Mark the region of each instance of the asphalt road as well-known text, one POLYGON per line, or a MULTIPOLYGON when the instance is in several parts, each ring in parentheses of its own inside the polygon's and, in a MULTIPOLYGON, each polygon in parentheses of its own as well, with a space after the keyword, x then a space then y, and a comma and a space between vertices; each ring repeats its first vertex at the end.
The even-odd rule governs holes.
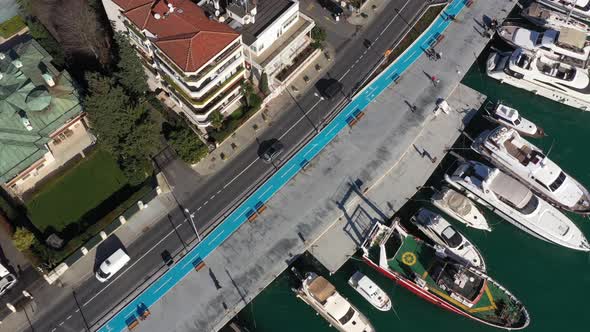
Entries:
MULTIPOLYGON (((328 100, 320 100, 315 89, 302 96, 287 110, 274 120, 274 124, 261 134, 259 141, 277 138, 283 142, 286 149, 279 160, 271 164, 263 163, 258 156, 258 143, 247 147, 221 170, 210 177, 199 177, 180 162, 176 161, 160 164, 173 188, 179 202, 183 207, 195 212, 197 227, 202 234, 218 223, 241 201, 322 127, 336 107, 336 111, 346 103, 346 98, 381 58, 386 50, 408 29, 406 21, 411 21, 427 0, 392 0, 370 26, 361 30, 347 40, 342 40, 332 67, 326 76, 340 81, 344 87, 343 94, 328 100), (402 17, 398 16, 396 8, 402 17)), ((133 261, 111 280, 103 284, 91 278, 75 289, 70 289, 72 296, 56 305, 44 314, 27 313, 33 322, 27 331, 84 331, 88 325, 92 331, 100 326, 92 326, 117 304, 124 299, 142 282, 165 267, 161 254, 165 249, 175 255, 183 249, 183 242, 193 241, 196 237, 180 208, 171 213, 171 218, 165 218, 127 249, 133 261), (171 220, 176 225, 177 231, 172 230, 171 220)), ((338 26, 327 28, 329 33, 338 26)), ((333 23, 323 23, 318 20, 320 25, 333 23)))

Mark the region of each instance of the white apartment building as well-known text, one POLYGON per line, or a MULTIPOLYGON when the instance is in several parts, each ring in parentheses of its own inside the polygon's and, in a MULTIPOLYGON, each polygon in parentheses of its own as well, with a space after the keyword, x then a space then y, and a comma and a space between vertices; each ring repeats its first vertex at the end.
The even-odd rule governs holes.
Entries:
POLYGON ((305 66, 305 60, 311 56, 316 50, 311 48, 311 31, 316 24, 313 20, 299 11, 299 2, 290 0, 258 0, 254 2, 250 0, 230 0, 223 9, 218 0, 202 0, 200 4, 211 11, 220 21, 225 22, 242 34, 242 40, 245 46, 246 66, 251 70, 254 77, 260 79, 262 73, 266 73, 271 91, 275 93, 280 93, 290 77, 296 73, 300 67, 305 66))
POLYGON ((212 19, 196 4, 188 0, 101 0, 114 29, 128 33, 130 42, 137 48, 150 77, 149 82, 151 89, 164 91, 176 106, 175 111, 183 114, 192 122, 203 131, 210 125, 209 115, 216 110, 227 116, 239 106, 242 95, 241 85, 245 77, 244 57, 241 35, 229 26, 212 19))

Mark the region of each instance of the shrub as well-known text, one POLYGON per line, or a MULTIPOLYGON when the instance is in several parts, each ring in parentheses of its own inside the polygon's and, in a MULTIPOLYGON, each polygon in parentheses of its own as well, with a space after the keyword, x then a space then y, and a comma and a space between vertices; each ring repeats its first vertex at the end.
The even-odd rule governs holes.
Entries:
POLYGON ((12 240, 14 245, 19 251, 23 252, 27 250, 34 244, 36 240, 34 234, 28 230, 22 227, 18 227, 13 235, 12 240))

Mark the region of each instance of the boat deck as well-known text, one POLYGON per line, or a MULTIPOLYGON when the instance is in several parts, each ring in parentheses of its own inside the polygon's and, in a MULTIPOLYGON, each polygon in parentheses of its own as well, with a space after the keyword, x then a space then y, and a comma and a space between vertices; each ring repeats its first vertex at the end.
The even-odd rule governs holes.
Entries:
MULTIPOLYGON (((440 268, 441 264, 437 264, 437 259, 435 251, 432 247, 426 245, 421 241, 409 235, 398 245, 399 249, 394 257, 388 259, 388 264, 390 269, 403 275, 410 280, 414 280, 413 273, 418 274, 427 284, 429 291, 439 297, 463 311, 486 321, 494 322, 498 323, 505 319, 512 318, 516 318, 519 314, 520 309, 499 286, 492 282, 486 280, 482 292, 478 296, 474 305, 470 307, 458 301, 450 296, 448 292, 440 288, 431 273, 435 273, 436 267, 440 268)), ((400 241, 392 236, 387 244, 391 244, 391 241, 400 241)))

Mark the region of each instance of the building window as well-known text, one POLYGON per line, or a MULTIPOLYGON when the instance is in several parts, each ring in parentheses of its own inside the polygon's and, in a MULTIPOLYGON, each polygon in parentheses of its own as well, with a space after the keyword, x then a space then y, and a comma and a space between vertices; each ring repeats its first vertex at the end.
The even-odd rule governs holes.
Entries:
POLYGON ((282 30, 284 30, 288 29, 291 24, 298 18, 298 13, 294 13, 282 26, 282 30))
POLYGON ((44 166, 44 163, 41 164, 34 169, 37 171, 41 170, 44 166))

